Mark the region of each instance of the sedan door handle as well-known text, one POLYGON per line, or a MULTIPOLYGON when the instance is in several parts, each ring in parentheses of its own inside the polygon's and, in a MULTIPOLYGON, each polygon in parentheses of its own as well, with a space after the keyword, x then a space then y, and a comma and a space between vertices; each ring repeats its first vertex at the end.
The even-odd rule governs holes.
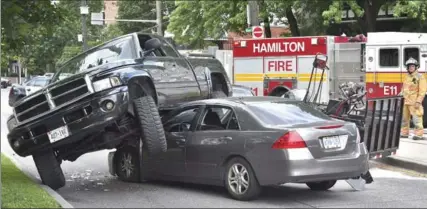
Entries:
POLYGON ((176 140, 178 144, 185 144, 186 140, 183 138, 178 139, 176 140))
POLYGON ((220 138, 222 140, 224 140, 231 141, 232 139, 233 138, 229 136, 225 136, 220 138))

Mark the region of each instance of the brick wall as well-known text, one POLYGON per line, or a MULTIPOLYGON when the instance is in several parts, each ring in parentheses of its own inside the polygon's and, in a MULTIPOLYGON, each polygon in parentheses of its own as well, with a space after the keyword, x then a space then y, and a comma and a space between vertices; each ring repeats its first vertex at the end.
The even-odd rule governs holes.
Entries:
MULTIPOLYGON (((117 17, 118 10, 117 1, 115 0, 104 0, 104 5, 105 19, 116 19, 117 17)), ((107 25, 108 24, 112 24, 116 22, 117 21, 105 21, 107 25)))

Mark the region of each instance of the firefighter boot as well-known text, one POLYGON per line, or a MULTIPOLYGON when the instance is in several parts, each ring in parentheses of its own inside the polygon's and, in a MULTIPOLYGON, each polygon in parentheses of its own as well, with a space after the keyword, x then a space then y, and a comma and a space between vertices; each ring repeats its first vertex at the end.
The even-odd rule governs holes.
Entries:
POLYGON ((409 107, 408 105, 404 105, 403 110, 402 118, 401 129, 401 138, 408 138, 409 134, 409 130, 410 114, 409 107))

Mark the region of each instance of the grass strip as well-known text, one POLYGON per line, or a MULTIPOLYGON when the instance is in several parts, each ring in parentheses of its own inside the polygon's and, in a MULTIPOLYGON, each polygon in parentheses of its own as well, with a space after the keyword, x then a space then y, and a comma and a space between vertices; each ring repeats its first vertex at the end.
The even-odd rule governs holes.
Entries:
POLYGON ((47 193, 42 187, 33 181, 14 165, 10 159, 2 154, 1 157, 1 163, 2 199, 2 208, 61 208, 61 206, 56 202, 54 198, 47 193))

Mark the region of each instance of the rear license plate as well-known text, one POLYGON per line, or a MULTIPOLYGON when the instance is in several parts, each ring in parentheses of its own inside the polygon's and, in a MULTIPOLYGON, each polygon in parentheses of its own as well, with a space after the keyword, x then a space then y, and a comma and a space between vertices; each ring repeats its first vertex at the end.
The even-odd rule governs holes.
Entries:
POLYGON ((324 137, 322 140, 324 149, 330 149, 341 148, 341 141, 339 136, 333 136, 329 137, 324 137))
POLYGON ((53 143, 60 140, 65 138, 69 136, 68 127, 66 126, 62 126, 47 133, 49 138, 50 142, 53 143))

